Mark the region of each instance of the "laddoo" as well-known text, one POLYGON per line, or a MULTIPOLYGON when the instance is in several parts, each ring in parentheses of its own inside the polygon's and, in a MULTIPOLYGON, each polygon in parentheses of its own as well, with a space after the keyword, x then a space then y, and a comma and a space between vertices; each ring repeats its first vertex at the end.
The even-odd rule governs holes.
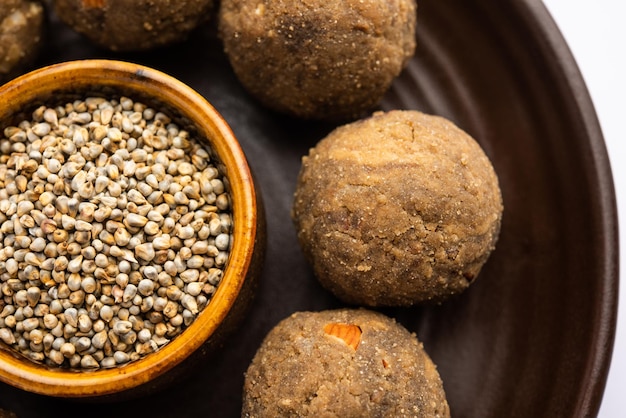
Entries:
POLYGON ((440 302, 465 290, 475 280, 496 244, 499 234, 503 209, 503 204, 497 176, 491 162, 476 140, 447 119, 413 110, 393 110, 388 112, 376 112, 369 117, 338 127, 318 143, 303 157, 293 201, 292 216, 299 242, 317 278, 323 286, 347 303, 371 306, 408 306, 423 302, 440 302))
POLYGON ((373 109, 412 56, 416 47, 415 34, 417 15, 416 0, 311 0, 294 2, 286 0, 222 0, 218 17, 219 34, 235 74, 249 93, 274 110, 307 119, 330 120, 346 120, 356 118, 373 109))
POLYGON ((380 313, 364 309, 340 309, 315 312, 297 312, 278 323, 268 334, 257 351, 245 374, 243 396, 242 417, 394 417, 449 417, 450 413, 441 378, 435 365, 416 336, 392 318, 380 313))
POLYGON ((193 30, 209 18, 209 14, 213 8, 214 0, 53 0, 54 9, 60 20, 77 32, 85 36, 98 46, 114 51, 140 51, 153 49, 185 40, 193 30))
POLYGON ((0 82, 4 82, 27 68, 35 59, 39 51, 46 23, 44 8, 40 1, 18 0, 1 0, 0 5, 0 82))

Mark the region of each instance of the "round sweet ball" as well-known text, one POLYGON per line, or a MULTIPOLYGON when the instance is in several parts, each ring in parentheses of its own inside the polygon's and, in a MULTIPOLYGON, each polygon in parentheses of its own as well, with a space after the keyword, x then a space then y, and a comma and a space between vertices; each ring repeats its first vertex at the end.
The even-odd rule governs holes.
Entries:
POLYGON ((46 21, 44 7, 39 1, 19 0, 1 0, 0 5, 0 82, 4 82, 13 77, 18 75, 28 67, 35 59, 40 49, 46 21))
POLYGON ((347 120, 362 116, 364 111, 371 111, 404 67, 415 51, 416 0, 313 0, 304 2, 283 0, 222 0, 218 17, 219 32, 224 48, 236 75, 247 90, 268 107, 280 112, 307 119, 330 120, 347 120))
POLYGON ((55 12, 64 23, 100 47, 114 51, 139 51, 153 49, 185 40, 192 30, 208 19, 215 0, 150 0, 53 0, 55 12))
POLYGON ((292 215, 300 245, 321 284, 345 302, 370 306, 407 306, 426 301, 439 302, 463 291, 473 282, 495 246, 499 235, 503 206, 498 180, 492 164, 477 142, 447 119, 409 110, 374 113, 371 117, 338 127, 322 140, 303 158, 293 202, 292 215))
POLYGON ((449 417, 450 413, 441 379, 436 367, 415 335, 391 318, 379 313, 363 309, 343 309, 315 312, 298 312, 283 320, 271 330, 259 348, 245 374, 242 417, 391 417, 449 417))

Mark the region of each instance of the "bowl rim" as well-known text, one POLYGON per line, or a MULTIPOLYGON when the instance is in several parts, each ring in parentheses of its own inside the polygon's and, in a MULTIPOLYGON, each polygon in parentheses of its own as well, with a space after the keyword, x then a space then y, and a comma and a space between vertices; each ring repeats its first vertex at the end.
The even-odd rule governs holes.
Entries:
POLYGON ((540 41, 538 51, 556 74, 561 87, 571 98, 568 111, 578 116, 585 131, 584 135, 588 138, 590 174, 594 176, 593 180, 598 187, 597 201, 593 203, 595 211, 599 214, 601 234, 596 235, 604 253, 603 259, 599 262, 602 274, 594 279, 600 282, 603 292, 596 302, 593 321, 594 333, 589 339, 592 355, 587 361, 585 378, 580 385, 576 410, 582 416, 597 414, 601 405, 613 354, 617 320, 620 270, 618 220, 617 203, 611 163, 601 127, 594 104, 578 64, 564 36, 546 5, 542 2, 533 0, 525 0, 513 6, 528 28, 534 32, 534 37, 540 41))
POLYGON ((0 104, 0 121, 4 121, 33 100, 55 91, 76 91, 92 85, 112 87, 121 90, 131 98, 135 92, 160 100, 192 122, 201 138, 210 138, 211 147, 225 167, 225 176, 229 181, 233 221, 233 242, 227 267, 221 282, 208 304, 185 330, 157 351, 120 367, 90 371, 54 369, 30 361, 6 348, 0 350, 0 380, 21 389, 40 394, 67 397, 88 397, 112 394, 137 387, 160 376, 179 364, 200 347, 214 334, 233 306, 242 287, 251 264, 257 232, 257 200, 252 176, 245 155, 229 125, 213 106, 201 95, 183 82, 163 72, 140 64, 110 59, 85 59, 54 64, 37 69, 10 81, 0 87, 0 95, 4 104, 0 104))

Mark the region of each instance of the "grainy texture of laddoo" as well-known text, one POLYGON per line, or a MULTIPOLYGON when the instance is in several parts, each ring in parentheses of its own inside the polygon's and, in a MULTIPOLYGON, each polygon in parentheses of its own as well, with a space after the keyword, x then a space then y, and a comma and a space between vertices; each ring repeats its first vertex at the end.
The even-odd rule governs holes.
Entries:
POLYGON ((448 120, 414 111, 395 110, 386 113, 378 112, 368 118, 338 127, 322 140, 303 158, 293 202, 292 215, 300 244, 320 283, 345 302, 373 306, 405 306, 427 301, 441 301, 464 290, 473 282, 495 246, 499 235, 503 206, 498 180, 491 162, 475 140, 448 120))
POLYGON ((79 33, 84 35, 98 46, 115 51, 135 51, 148 50, 185 40, 191 31, 207 20, 214 4, 214 0, 53 0, 55 11, 62 21, 79 33))
POLYGON ((245 375, 242 417, 259 418, 272 417, 394 417, 449 417, 450 413, 441 379, 434 364, 415 335, 391 318, 379 313, 363 309, 344 309, 316 312, 297 312, 282 321, 272 329, 259 348, 245 375))
POLYGON ((286 0, 222 0, 219 14, 219 32, 234 71, 245 88, 267 106, 281 112, 304 118, 335 120, 357 118, 377 104, 414 53, 417 4, 414 0, 311 0, 294 2, 286 0))
POLYGON ((0 5, 0 82, 4 82, 16 75, 27 67, 35 58, 39 51, 43 33, 45 29, 45 13, 42 5, 39 1, 17 0, 1 0, 0 5))

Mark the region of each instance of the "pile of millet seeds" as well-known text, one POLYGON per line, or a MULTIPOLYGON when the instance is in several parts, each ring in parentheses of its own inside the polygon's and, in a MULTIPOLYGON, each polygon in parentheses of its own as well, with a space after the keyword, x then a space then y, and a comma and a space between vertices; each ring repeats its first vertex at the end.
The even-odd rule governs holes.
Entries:
POLYGON ((0 341, 34 361, 57 367, 80 369, 110 368, 136 360, 163 347, 191 324, 213 295, 223 275, 231 246, 232 216, 225 178, 211 159, 209 146, 192 137, 162 112, 126 97, 111 99, 91 97, 57 107, 40 107, 33 112, 32 119, 4 129, 4 137, 0 137, 0 341))

